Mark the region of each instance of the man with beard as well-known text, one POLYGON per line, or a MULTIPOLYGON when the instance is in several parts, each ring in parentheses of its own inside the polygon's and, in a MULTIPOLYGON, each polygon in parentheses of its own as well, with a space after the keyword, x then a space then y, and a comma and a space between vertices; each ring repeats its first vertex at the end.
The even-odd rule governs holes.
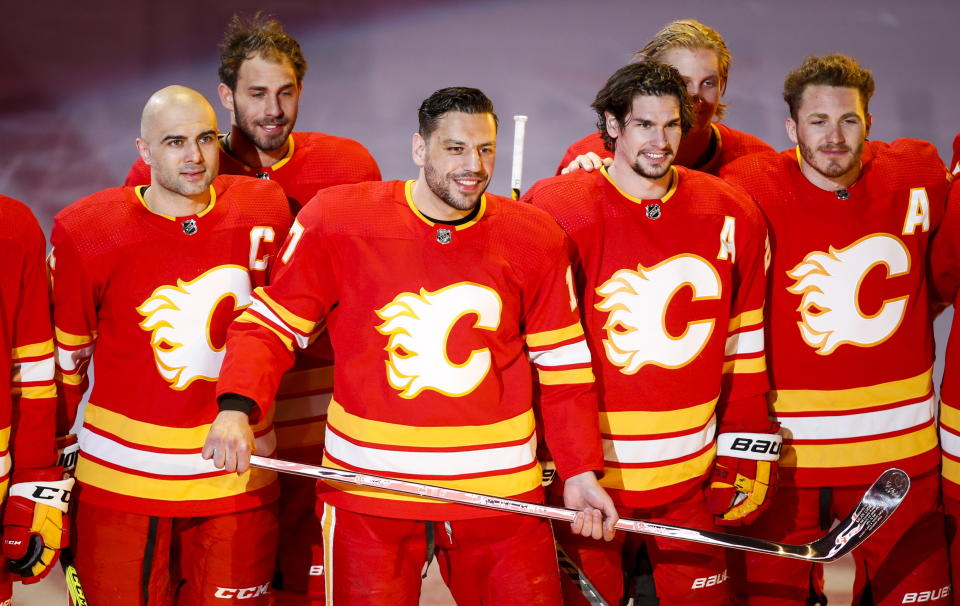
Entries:
MULTIPOLYGON (((231 131, 220 138, 220 172, 269 179, 279 183, 290 200, 294 214, 320 190, 335 185, 381 180, 380 170, 373 158, 360 142, 317 132, 294 132, 307 62, 296 39, 285 33, 280 23, 259 14, 248 21, 235 14, 220 45, 219 99, 231 116, 231 131)), ((332 369, 327 338, 321 336, 308 355, 302 355, 283 383, 278 394, 279 405, 275 417, 279 456, 302 462, 317 463, 321 462, 324 425, 332 387, 332 369)), ((308 478, 281 477, 281 539, 275 597, 280 606, 290 606, 305 603, 308 585, 323 588, 320 529, 312 508, 315 481, 308 478)), ((138 159, 127 178, 127 185, 149 183, 149 167, 138 159)))
MULTIPOLYGON (((895 515, 853 554, 857 569, 853 603, 896 604, 924 601, 942 603, 949 599, 949 582, 940 499, 933 371, 933 338, 928 305, 926 262, 929 240, 943 216, 949 177, 933 146, 919 140, 866 141, 872 123, 867 106, 874 90, 873 76, 850 57, 834 54, 809 57, 785 79, 783 96, 788 105, 787 134, 798 146, 777 154, 759 154, 738 160, 721 171, 721 176, 747 190, 769 221, 772 249, 766 321, 772 388, 769 403, 784 433, 780 486, 768 511, 746 530, 756 536, 793 543, 808 542, 850 511, 879 473, 893 466, 911 475, 912 489, 895 515)), ((747 553, 745 598, 751 604, 797 604, 823 602, 822 566, 747 553)))
MULTIPOLYGON (((485 192, 495 165, 497 121, 490 100, 477 89, 455 87, 438 90, 419 107, 419 131, 413 135, 412 156, 421 173, 416 180, 343 186, 322 191, 298 216, 285 245, 271 287, 256 291, 252 305, 231 327, 219 389, 222 406, 248 406, 254 419, 269 415, 274 391, 296 348, 325 323, 337 358, 334 393, 327 424, 324 465, 534 501, 542 500, 533 395, 536 386, 539 412, 561 476, 566 478, 566 505, 581 511, 572 528, 586 536, 612 538, 616 511, 594 476, 602 465, 591 360, 570 288, 565 235, 543 212, 485 192)), ((561 597, 552 533, 546 520, 343 485, 320 483, 327 600, 340 604, 418 604, 421 571, 436 549, 442 572, 457 602, 465 604, 559 604, 561 597)), ((246 467, 247 453, 227 451, 228 466, 246 467)))
MULTIPOLYGON (((762 312, 765 287, 766 230, 760 213, 748 198, 716 177, 672 165, 694 120, 693 106, 679 71, 654 61, 627 65, 612 75, 593 103, 607 148, 614 153, 612 165, 590 173, 580 171, 539 181, 523 199, 549 212, 571 238, 570 256, 600 394, 600 423, 606 461, 601 483, 611 494, 620 515, 716 531, 716 524, 741 524, 752 519, 764 505, 775 471, 780 439, 767 414, 762 312), (737 448, 749 442, 764 448, 737 448)), ((644 537, 660 604, 727 604, 727 574, 723 549, 670 539, 644 537)), ((558 527, 558 541, 610 604, 619 604, 624 591, 621 564, 622 541, 607 544, 585 541, 558 527)), ((571 584, 564 583, 566 604, 587 603, 571 584)))
MULTIPOLYGON (((724 165, 744 155, 773 149, 757 137, 734 129, 722 123, 727 104, 720 102, 727 83, 731 61, 731 55, 722 36, 712 28, 696 20, 684 19, 667 23, 641 50, 634 52, 634 61, 655 61, 673 65, 683 77, 694 107, 695 122, 684 134, 681 145, 674 160, 674 164, 714 174, 724 165)), ((612 150, 606 149, 601 132, 595 132, 572 144, 558 166, 557 175, 579 168, 593 170, 609 163, 612 158, 612 150)))
POLYGON ((80 455, 77 466, 76 565, 86 596, 92 604, 268 604, 277 540, 276 475, 255 469, 239 475, 220 470, 197 455, 223 460, 217 433, 208 439, 209 426, 242 426, 250 440, 240 446, 267 454, 274 450, 271 419, 258 419, 252 428, 245 412, 217 407, 214 393, 228 324, 248 303, 252 286, 265 284, 269 261, 277 257, 281 236, 292 224, 286 197, 276 183, 238 176, 217 176, 218 150, 216 117, 210 104, 197 91, 172 85, 155 93, 144 106, 137 149, 152 169, 150 186, 111 188, 82 199, 56 215, 52 233, 53 302, 61 391, 70 427, 88 383, 87 368, 92 358, 96 375, 79 434, 80 455))

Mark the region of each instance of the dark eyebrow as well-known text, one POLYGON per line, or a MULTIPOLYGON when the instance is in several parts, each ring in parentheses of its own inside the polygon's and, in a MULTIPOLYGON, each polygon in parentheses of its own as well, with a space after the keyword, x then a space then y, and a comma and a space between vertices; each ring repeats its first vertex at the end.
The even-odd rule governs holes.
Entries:
MULTIPOLYGON (((246 87, 248 91, 267 91, 269 87, 253 85, 253 86, 246 87)), ((280 86, 277 90, 283 90, 297 86, 294 82, 289 82, 280 86)))
MULTIPOLYGON (((160 143, 174 140, 185 140, 188 138, 183 135, 174 134, 163 137, 160 143)), ((211 135, 216 136, 216 130, 210 129, 197 135, 197 139, 198 138, 211 135)))

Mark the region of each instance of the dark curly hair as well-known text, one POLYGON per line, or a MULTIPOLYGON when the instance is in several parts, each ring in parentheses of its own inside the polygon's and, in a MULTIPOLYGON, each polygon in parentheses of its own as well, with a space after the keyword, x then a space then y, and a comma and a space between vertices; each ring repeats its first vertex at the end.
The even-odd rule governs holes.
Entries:
POLYGON ((785 80, 783 92, 783 97, 789 108, 791 116, 796 122, 803 94, 807 86, 818 85, 858 89, 864 112, 868 114, 868 104, 875 90, 875 83, 871 72, 861 66, 854 58, 836 53, 823 56, 807 56, 800 67, 789 73, 785 80))
POLYGON ((591 106, 597 113, 597 127, 601 134, 607 151, 614 151, 615 139, 610 136, 607 127, 605 113, 610 112, 621 126, 625 125, 626 118, 631 109, 634 97, 639 96, 675 96, 680 106, 681 131, 685 134, 695 123, 694 109, 683 78, 674 67, 653 61, 640 61, 621 67, 610 77, 605 85, 597 94, 591 106))
POLYGON ((267 59, 278 61, 286 60, 290 62, 296 75, 298 85, 302 83, 303 78, 307 70, 307 62, 296 39, 286 34, 280 22, 258 11, 251 18, 245 18, 238 14, 232 16, 227 26, 223 40, 219 46, 220 54, 219 79, 232 90, 236 90, 238 72, 243 62, 258 54, 267 59))
POLYGON ((492 101, 479 89, 464 87, 448 87, 436 91, 423 101, 418 110, 419 127, 418 132, 424 139, 428 139, 431 133, 436 129, 438 120, 445 114, 451 112, 461 112, 471 114, 481 114, 488 113, 492 115, 497 129, 499 123, 497 115, 495 114, 492 101))

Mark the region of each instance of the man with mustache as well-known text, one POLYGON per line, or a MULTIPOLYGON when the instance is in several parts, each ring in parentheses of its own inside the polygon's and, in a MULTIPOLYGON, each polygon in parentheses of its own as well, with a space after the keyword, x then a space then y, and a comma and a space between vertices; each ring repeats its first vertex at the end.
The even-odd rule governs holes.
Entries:
MULTIPOLYGON (((611 165, 592 172, 580 171, 539 181, 522 199, 547 211, 569 235, 576 287, 600 391, 600 425, 604 443, 605 467, 601 485, 608 489, 622 516, 713 530, 720 524, 743 524, 758 514, 775 473, 779 438, 767 415, 762 313, 765 284, 766 229, 758 210, 744 194, 712 176, 673 165, 696 118, 681 73, 666 64, 642 62, 625 66, 612 75, 593 103, 607 148, 615 154, 611 165)), ((660 605, 729 603, 724 549, 663 538, 643 537, 660 605)), ((620 603, 624 592, 621 559, 623 540, 608 544, 585 541, 557 527, 558 541, 610 604, 620 603)), ((586 604, 572 584, 565 583, 565 604, 586 604)))
MULTIPOLYGON (((497 122, 491 101, 478 89, 453 87, 436 91, 422 103, 411 152, 420 175, 414 180, 344 186, 321 191, 300 213, 283 249, 272 287, 256 292, 254 303, 232 327, 219 388, 221 405, 247 405, 253 419, 269 414, 275 388, 296 347, 302 347, 319 327, 326 326, 337 358, 335 387, 327 424, 324 464, 501 496, 541 501, 534 398, 561 476, 566 478, 565 504, 580 511, 573 530, 597 538, 612 538, 616 511, 594 475, 602 466, 591 361, 572 294, 564 233, 541 211, 486 192, 495 165, 497 122)), ((324 536, 326 599, 338 604, 417 605, 422 573, 436 550, 442 572, 457 602, 464 604, 559 604, 561 596, 551 528, 545 520, 323 482, 318 487, 324 536)), ((242 469, 248 464, 248 452, 227 450, 227 466, 242 469)), ((227 430, 223 444, 242 444, 250 439, 227 430)))
MULTIPOLYGON (((911 475, 912 489, 895 515, 853 554, 857 569, 853 603, 896 604, 924 601, 945 603, 950 593, 939 486, 939 461, 932 379, 933 337, 928 306, 926 262, 930 238, 943 217, 949 177, 932 144, 916 140, 867 141, 872 119, 867 107, 875 88, 872 75, 849 56, 836 54, 809 57, 785 79, 783 95, 790 111, 785 130, 797 147, 778 154, 756 154, 722 168, 720 176, 742 187, 756 200, 769 223, 772 247, 766 312, 767 346, 772 388, 769 397, 773 415, 783 428, 784 444, 780 462, 780 484, 769 509, 744 532, 776 541, 804 543, 823 533, 836 518, 846 515, 882 470, 896 466, 911 475)), ((746 553, 744 597, 750 605, 823 603, 822 566, 746 553)))
POLYGON ((253 286, 262 285, 292 220, 283 190, 273 182, 232 175, 217 175, 219 155, 215 112, 204 97, 192 89, 175 85, 157 91, 144 106, 137 149, 152 169, 150 186, 112 188, 87 196, 56 215, 52 232, 53 303, 60 389, 69 428, 91 379, 90 364, 95 365, 95 377, 78 436, 80 454, 76 469, 76 567, 91 604, 224 604, 267 605, 275 563, 278 487, 275 474, 256 469, 240 475, 220 470, 199 455, 223 461, 223 454, 207 436, 210 425, 242 425, 251 439, 245 446, 268 454, 275 448, 271 419, 260 419, 252 428, 246 413, 217 407, 214 394, 228 324, 248 302, 253 286))
MULTIPOLYGON (((297 40, 285 32, 280 23, 259 13, 249 20, 235 14, 229 23, 220 46, 219 99, 231 116, 231 132, 220 137, 220 172, 268 179, 280 183, 291 202, 291 210, 295 213, 320 190, 336 185, 381 180, 379 167, 364 146, 354 140, 317 132, 294 131, 307 64, 297 40)), ((308 355, 302 355, 279 389, 276 425, 279 456, 306 463, 321 462, 326 409, 332 392, 332 358, 326 336, 320 336, 308 355)), ((281 478, 281 539, 275 597, 279 606, 292 606, 306 602, 307 585, 323 588, 322 551, 319 540, 320 529, 312 508, 314 480, 286 475, 281 478)), ((149 168, 139 158, 128 175, 127 185, 149 183, 149 168)))
MULTIPOLYGON (((641 49, 634 53, 634 61, 650 60, 669 64, 676 68, 683 77, 694 107, 695 119, 693 125, 684 135, 673 164, 715 174, 724 165, 741 156, 762 151, 773 151, 771 147, 755 136, 734 129, 721 122, 726 110, 726 104, 720 101, 728 81, 731 56, 724 40, 715 30, 696 20, 684 19, 668 23, 641 49)), ((571 144, 557 168, 557 175, 579 168, 592 171, 612 161, 612 152, 605 147, 600 131, 571 144)))

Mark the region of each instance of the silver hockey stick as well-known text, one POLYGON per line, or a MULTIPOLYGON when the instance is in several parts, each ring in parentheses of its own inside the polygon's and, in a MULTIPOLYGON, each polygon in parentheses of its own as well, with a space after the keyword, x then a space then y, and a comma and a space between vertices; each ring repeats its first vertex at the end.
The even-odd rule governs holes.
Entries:
MULTIPOLYGON (((892 468, 883 472, 866 492, 852 512, 824 536, 810 543, 798 545, 782 543, 762 539, 623 518, 619 519, 614 527, 620 530, 677 539, 814 562, 832 562, 856 548, 889 518, 905 497, 910 487, 909 476, 901 470, 892 468)), ((444 501, 571 522, 579 512, 570 509, 486 495, 362 473, 273 459, 254 455, 249 463, 257 467, 330 481, 369 487, 444 501)))

